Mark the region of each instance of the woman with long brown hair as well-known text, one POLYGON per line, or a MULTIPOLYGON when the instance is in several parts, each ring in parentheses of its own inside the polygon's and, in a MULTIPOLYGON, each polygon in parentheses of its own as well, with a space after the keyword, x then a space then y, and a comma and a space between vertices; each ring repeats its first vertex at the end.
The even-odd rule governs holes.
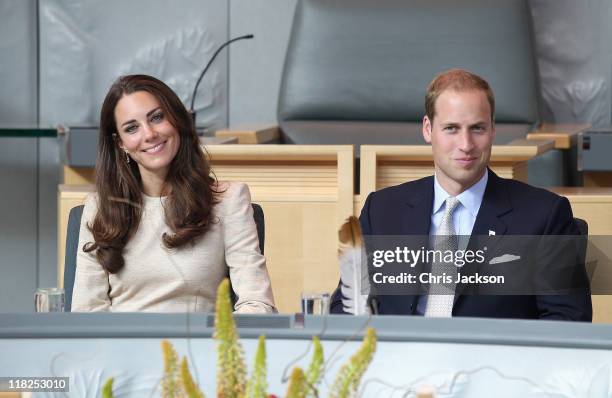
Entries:
POLYGON ((236 312, 273 312, 274 304, 265 259, 259 251, 257 232, 253 217, 248 187, 244 184, 217 182, 213 176, 196 134, 190 115, 176 94, 160 80, 145 75, 122 76, 112 85, 104 101, 101 112, 98 157, 96 165, 96 192, 87 197, 81 223, 72 306, 72 311, 148 311, 161 312, 214 310, 216 288, 228 271, 237 299, 235 306, 236 312))

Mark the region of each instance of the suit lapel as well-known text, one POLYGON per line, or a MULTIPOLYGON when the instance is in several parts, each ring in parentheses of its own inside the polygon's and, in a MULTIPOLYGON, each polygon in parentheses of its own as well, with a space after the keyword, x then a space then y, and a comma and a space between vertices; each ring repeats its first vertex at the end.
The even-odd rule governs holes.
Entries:
MULTIPOLYGON (((406 195, 405 202, 405 210, 402 215, 402 235, 415 236, 423 237, 425 240, 423 243, 427 248, 428 242, 428 238, 431 225, 431 216, 433 205, 434 187, 433 189, 434 176, 423 179, 414 191, 406 195)), ((406 296, 406 304, 410 314, 414 314, 416 310, 419 295, 406 296)), ((418 268, 415 268, 413 272, 418 275, 423 269, 421 263, 418 268)))
MULTIPOLYGON (((478 247, 478 237, 489 236, 491 232, 494 232, 494 237, 490 238, 486 241, 487 245, 487 252, 492 253, 497 241, 507 232, 507 225, 500 217, 512 211, 512 207, 511 202, 503 181, 494 173, 488 168, 488 181, 480 208, 473 227, 472 232, 468 246, 469 250, 478 250, 483 248, 478 247)), ((474 275, 478 270, 479 265, 475 263, 464 266, 460 271, 462 275, 474 275)), ((457 284, 455 292, 455 304, 467 285, 465 284, 457 284)), ((485 242, 481 238, 480 242, 485 242)))
POLYGON ((430 230, 431 222, 431 215, 433 204, 433 197, 434 193, 433 184, 433 177, 428 177, 422 181, 419 187, 405 197, 405 211, 403 212, 402 233, 406 235, 428 235, 430 230))

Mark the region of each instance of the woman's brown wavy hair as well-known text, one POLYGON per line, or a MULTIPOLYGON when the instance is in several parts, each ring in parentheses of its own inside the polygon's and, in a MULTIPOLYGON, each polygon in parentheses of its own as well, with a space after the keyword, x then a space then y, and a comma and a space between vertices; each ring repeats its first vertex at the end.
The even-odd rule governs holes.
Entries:
POLYGON ((123 96, 142 91, 152 94, 160 103, 165 116, 178 132, 180 139, 179 149, 171 162, 162 192, 169 194, 164 204, 165 220, 173 234, 164 234, 161 238, 167 248, 178 248, 205 234, 212 222, 212 209, 216 202, 214 197, 216 183, 197 136, 192 118, 177 95, 162 81, 147 75, 127 75, 119 78, 113 83, 103 103, 100 118, 100 130, 96 168, 96 185, 98 196, 98 210, 93 222, 87 226, 93 234, 94 242, 87 242, 82 249, 86 252, 95 252, 97 259, 104 269, 113 275, 124 267, 123 249, 138 228, 141 219, 143 199, 141 177, 136 161, 126 162, 126 155, 119 147, 119 134, 116 127, 115 110, 117 103, 123 96))

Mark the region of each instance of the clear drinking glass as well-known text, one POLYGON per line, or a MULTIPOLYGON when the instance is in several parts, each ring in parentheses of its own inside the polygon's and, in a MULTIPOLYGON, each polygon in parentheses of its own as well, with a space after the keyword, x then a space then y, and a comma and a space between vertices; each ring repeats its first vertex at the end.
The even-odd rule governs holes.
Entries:
POLYGON ((330 300, 330 293, 302 293, 301 305, 302 309, 302 313, 306 314, 315 315, 322 315, 329 314, 330 300))
POLYGON ((60 288, 37 288, 35 295, 35 312, 64 312, 65 296, 64 289, 60 288))

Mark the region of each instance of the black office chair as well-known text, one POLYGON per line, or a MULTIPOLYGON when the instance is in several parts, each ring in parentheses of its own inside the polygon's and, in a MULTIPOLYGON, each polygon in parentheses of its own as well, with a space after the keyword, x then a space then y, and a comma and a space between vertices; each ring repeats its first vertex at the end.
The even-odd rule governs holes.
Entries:
MULTIPOLYGON (((70 210, 67 229, 65 255, 64 278, 65 300, 65 311, 70 312, 71 310, 72 295, 76 269, 76 257, 78 250, 78 246, 81 221, 84 205, 79 205, 70 210)), ((264 255, 265 231, 265 221, 263 209, 257 203, 252 203, 253 215, 257 230, 260 251, 264 255)), ((236 299, 233 295, 235 301, 236 299)))
POLYGON ((584 261, 585 267, 589 281, 591 281, 595 271, 596 265, 596 261, 587 261, 588 237, 588 225, 586 221, 582 219, 578 218, 574 218, 574 221, 579 231, 582 238, 580 241, 580 245, 578 249, 581 261, 584 261))
POLYGON ((574 218, 574 221, 579 231, 581 236, 588 236, 588 225, 586 221, 582 219, 578 218, 574 218))

